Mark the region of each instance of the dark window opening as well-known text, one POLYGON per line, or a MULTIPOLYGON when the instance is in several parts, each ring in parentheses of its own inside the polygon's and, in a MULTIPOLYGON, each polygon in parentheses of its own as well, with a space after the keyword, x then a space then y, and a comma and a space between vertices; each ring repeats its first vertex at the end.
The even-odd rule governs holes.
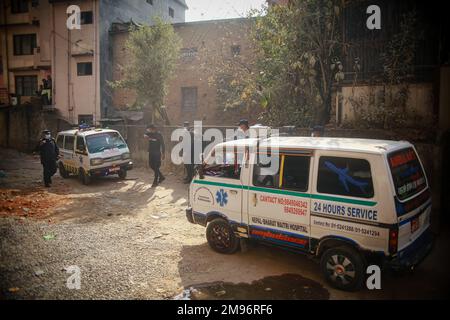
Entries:
POLYGON ((174 18, 174 9, 170 7, 169 8, 169 16, 173 18, 174 18))
POLYGON ((75 142, 74 136, 66 136, 65 139, 64 145, 64 149, 67 150, 73 151, 74 149, 74 140, 75 142))
POLYGON ((28 4, 28 0, 11 0, 11 13, 15 14, 24 13, 25 13, 29 11, 28 4))
POLYGON ((359 159, 336 157, 320 157, 318 174, 317 191, 321 193, 347 196, 365 198, 371 198, 374 196, 374 192, 370 165, 368 161, 363 159, 359 159))
POLYGON ((35 96, 37 91, 37 88, 38 80, 37 76, 16 76, 15 79, 15 87, 16 95, 21 96, 35 96))
POLYGON ((182 109, 185 110, 195 110, 197 107, 197 87, 183 87, 182 90, 182 109))
POLYGON ((13 37, 14 51, 14 55, 32 55, 34 50, 37 46, 36 34, 24 34, 22 35, 14 35, 13 37))
POLYGON ((205 176, 210 176, 231 179, 239 180, 240 178, 243 155, 242 153, 237 153, 233 151, 229 152, 224 151, 222 154, 215 153, 215 157, 214 162, 205 166, 203 171, 205 176))
POLYGON ((88 24, 92 24, 93 22, 93 12, 91 11, 84 11, 86 12, 81 12, 80 17, 80 21, 82 25, 88 24))
POLYGON ((254 165, 253 172, 253 185, 256 186, 268 188, 279 188, 280 173, 281 161, 281 156, 260 155, 260 157, 264 156, 264 159, 259 159, 258 163, 254 165), (272 169, 272 161, 278 161, 278 169, 275 165, 272 169))
POLYGON ((56 142, 58 147, 58 148, 63 149, 64 143, 64 137, 63 135, 59 135, 57 138, 56 142))
POLYGON ((285 156, 283 172, 282 188, 292 190, 304 192, 308 190, 309 183, 310 161, 310 157, 302 156, 285 156))
POLYGON ((87 76, 92 75, 93 72, 92 67, 92 62, 84 62, 82 63, 77 63, 77 75, 80 76, 87 76))
POLYGON ((76 146, 76 151, 80 153, 86 153, 86 147, 85 142, 83 137, 79 136, 77 137, 76 146))
POLYGON ((151 5, 153 5, 153 0, 147 0, 146 2, 151 5))
POLYGON ((93 115, 78 115, 78 124, 80 125, 82 124, 93 125, 93 115))

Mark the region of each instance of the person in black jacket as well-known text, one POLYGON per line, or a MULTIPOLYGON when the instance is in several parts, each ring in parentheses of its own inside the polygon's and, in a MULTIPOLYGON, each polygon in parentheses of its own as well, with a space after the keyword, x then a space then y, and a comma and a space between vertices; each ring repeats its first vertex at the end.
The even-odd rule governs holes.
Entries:
POLYGON ((44 181, 45 187, 50 187, 52 182, 51 178, 57 171, 57 160, 59 156, 59 149, 54 139, 53 139, 49 130, 44 130, 42 133, 43 136, 39 143, 38 147, 40 155, 40 160, 43 167, 43 171, 44 181))
POLYGON ((154 171, 154 180, 152 186, 153 189, 155 187, 160 183, 166 179, 160 171, 161 163, 165 158, 165 147, 164 140, 160 132, 157 131, 156 126, 152 124, 147 127, 147 131, 144 136, 144 137, 148 139, 149 164, 150 168, 154 171))

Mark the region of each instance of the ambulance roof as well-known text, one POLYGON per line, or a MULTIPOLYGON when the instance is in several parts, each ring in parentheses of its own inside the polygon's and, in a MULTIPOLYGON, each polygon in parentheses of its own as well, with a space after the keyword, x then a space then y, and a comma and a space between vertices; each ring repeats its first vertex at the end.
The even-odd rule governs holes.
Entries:
MULTIPOLYGON (((343 151, 378 154, 389 153, 393 151, 412 146, 409 142, 403 141, 365 139, 343 138, 317 137, 272 137, 267 139, 261 139, 259 145, 260 147, 277 146, 280 148, 293 149, 303 149, 312 150, 317 149, 324 150, 343 151)), ((252 139, 246 139, 230 141, 223 143, 222 145, 244 146, 242 145, 255 146, 257 143, 258 139, 250 138, 252 139)))
POLYGON ((87 136, 96 134, 100 133, 117 132, 116 130, 108 129, 93 128, 91 129, 87 129, 81 130, 77 129, 64 131, 57 133, 60 135, 70 135, 87 136))

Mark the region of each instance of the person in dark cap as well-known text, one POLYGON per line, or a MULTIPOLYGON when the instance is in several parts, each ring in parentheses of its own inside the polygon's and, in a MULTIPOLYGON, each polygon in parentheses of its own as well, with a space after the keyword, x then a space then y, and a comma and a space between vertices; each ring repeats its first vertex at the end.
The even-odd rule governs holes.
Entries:
POLYGON ((144 136, 148 141, 149 163, 150 168, 154 171, 154 180, 152 186, 153 189, 160 183, 166 179, 160 171, 161 163, 165 158, 165 146, 163 137, 159 131, 157 130, 155 125, 152 124, 147 126, 147 130, 144 136))
POLYGON ((321 137, 323 136, 324 128, 325 127, 317 125, 313 127, 312 130, 311 136, 314 137, 321 137))
POLYGON ((238 124, 239 127, 237 135, 237 139, 245 139, 250 137, 249 126, 249 121, 246 119, 241 119, 238 124))
POLYGON ((59 149, 54 139, 52 138, 50 130, 44 130, 42 133, 42 137, 39 143, 38 147, 40 155, 40 160, 43 167, 43 171, 44 181, 45 187, 50 187, 52 182, 51 178, 57 171, 57 160, 59 156, 59 149))

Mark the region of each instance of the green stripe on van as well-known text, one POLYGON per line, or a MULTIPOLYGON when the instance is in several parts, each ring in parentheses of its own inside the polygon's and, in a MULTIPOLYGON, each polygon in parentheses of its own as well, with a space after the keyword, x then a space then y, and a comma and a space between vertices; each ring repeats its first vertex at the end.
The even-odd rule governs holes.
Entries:
POLYGON ((377 203, 373 201, 350 199, 332 196, 311 194, 304 193, 286 190, 265 188, 249 186, 245 186, 223 183, 209 181, 199 180, 192 181, 197 184, 204 185, 218 186, 223 187, 237 189, 245 189, 249 190, 275 194, 286 195, 305 198, 309 198, 319 200, 331 201, 359 205, 369 206, 374 207, 377 203))

